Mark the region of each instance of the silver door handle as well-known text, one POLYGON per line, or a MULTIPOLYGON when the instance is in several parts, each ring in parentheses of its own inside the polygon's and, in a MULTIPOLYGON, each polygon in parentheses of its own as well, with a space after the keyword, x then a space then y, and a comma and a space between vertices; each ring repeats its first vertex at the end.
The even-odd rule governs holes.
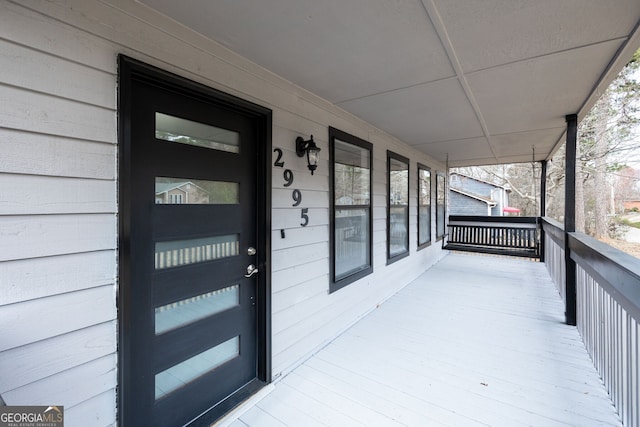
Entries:
POLYGON ((247 274, 244 275, 245 278, 249 278, 258 273, 258 269, 255 265, 251 264, 247 267, 247 274))

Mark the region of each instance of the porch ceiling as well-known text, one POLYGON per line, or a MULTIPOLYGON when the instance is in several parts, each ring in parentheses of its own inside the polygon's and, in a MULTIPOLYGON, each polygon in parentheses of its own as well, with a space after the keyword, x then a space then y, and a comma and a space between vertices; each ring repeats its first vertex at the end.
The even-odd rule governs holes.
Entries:
POLYGON ((206 0, 141 0, 147 5, 223 44, 236 52, 371 123, 442 162, 448 157, 450 166, 460 166, 531 161, 534 146, 536 161, 548 158, 563 139, 566 115, 577 113, 581 119, 640 44, 640 2, 636 0, 535 0, 274 0, 266 2, 251 0, 210 1, 206 0))

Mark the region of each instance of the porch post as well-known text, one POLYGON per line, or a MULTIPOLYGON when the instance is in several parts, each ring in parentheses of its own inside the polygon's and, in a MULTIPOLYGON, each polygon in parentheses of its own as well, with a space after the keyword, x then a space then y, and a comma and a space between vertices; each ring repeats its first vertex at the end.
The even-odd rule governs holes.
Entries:
POLYGON ((575 212, 576 166, 577 128, 577 114, 566 115, 567 128, 565 170, 565 212, 564 223, 565 241, 564 248, 565 252, 566 280, 566 324, 575 326, 577 324, 576 313, 576 267, 575 262, 571 259, 569 245, 569 234, 575 232, 576 226, 575 212))
POLYGON ((542 217, 546 216, 546 194, 547 164, 547 160, 544 160, 540 162, 541 164, 541 171, 540 194, 540 216, 542 217))
POLYGON ((541 164, 541 171, 540 194, 540 212, 539 216, 540 218, 539 222, 540 228, 540 235, 539 250, 540 262, 545 262, 545 235, 543 226, 542 217, 546 216, 546 188, 547 166, 547 160, 544 160, 540 162, 541 164))

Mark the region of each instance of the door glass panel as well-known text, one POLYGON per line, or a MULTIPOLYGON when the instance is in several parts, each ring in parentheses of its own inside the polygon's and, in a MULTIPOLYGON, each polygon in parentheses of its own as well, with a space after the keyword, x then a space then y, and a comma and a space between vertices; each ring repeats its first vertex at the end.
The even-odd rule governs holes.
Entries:
POLYGON ((191 323, 233 307, 239 305, 239 285, 234 285, 225 288, 185 299, 155 308, 155 331, 157 335, 191 323))
POLYGON ((155 246, 155 269, 158 270, 214 260, 239 255, 239 235, 234 235, 229 235, 183 240, 157 242, 155 246))
POLYGON ((239 336, 235 337, 207 350, 155 375, 155 398, 156 400, 176 390, 203 375, 213 370, 229 360, 239 356, 239 336))
POLYGON ((162 204, 238 204, 239 202, 239 184, 232 182, 212 181, 180 178, 160 177, 155 177, 155 204, 162 204))
POLYGON ((197 122, 176 117, 161 113, 155 112, 155 138, 167 141, 191 145, 233 153, 240 153, 240 141, 239 134, 236 132, 197 122))

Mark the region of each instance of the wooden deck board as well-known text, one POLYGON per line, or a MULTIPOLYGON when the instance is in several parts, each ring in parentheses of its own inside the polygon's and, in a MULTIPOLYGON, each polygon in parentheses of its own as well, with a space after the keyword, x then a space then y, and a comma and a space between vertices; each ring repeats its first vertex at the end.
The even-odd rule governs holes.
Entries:
POLYGON ((588 356, 576 329, 563 323, 564 307, 542 263, 522 260, 458 254, 451 254, 277 383, 272 393, 239 418, 247 426, 275 425, 280 426, 397 426, 450 425, 621 426, 620 420, 588 356))

